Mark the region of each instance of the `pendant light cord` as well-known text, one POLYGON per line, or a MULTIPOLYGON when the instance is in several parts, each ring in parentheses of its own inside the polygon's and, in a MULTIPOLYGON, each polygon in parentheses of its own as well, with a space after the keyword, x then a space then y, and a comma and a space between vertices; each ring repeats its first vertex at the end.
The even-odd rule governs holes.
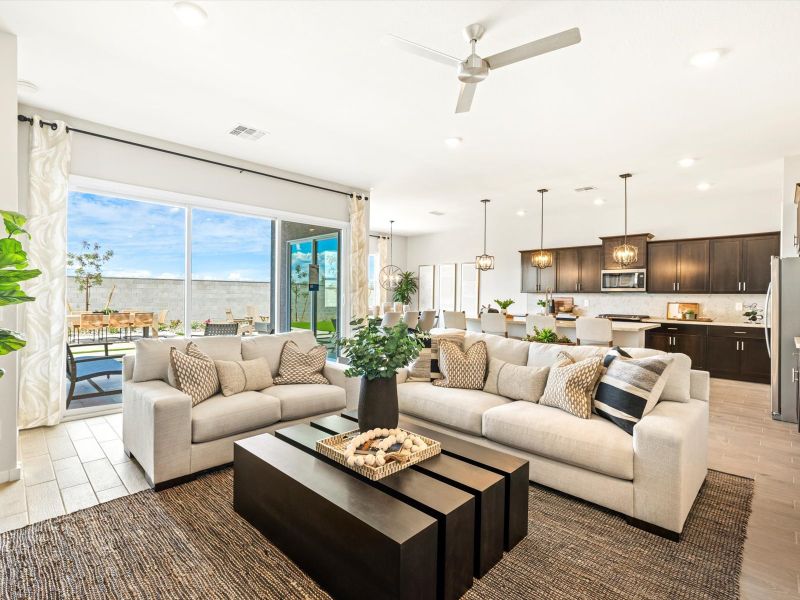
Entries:
POLYGON ((624 201, 625 199, 624 206, 624 245, 627 245, 627 236, 628 214, 627 187, 627 176, 624 180, 624 201))
POLYGON ((390 220, 390 264, 393 264, 393 220, 390 220))
POLYGON ((543 189, 541 192, 541 208, 540 231, 540 255, 543 254, 543 211, 544 193, 543 189))
POLYGON ((485 203, 484 204, 484 246, 483 254, 486 255, 487 241, 487 207, 488 201, 485 200, 481 202, 485 203))

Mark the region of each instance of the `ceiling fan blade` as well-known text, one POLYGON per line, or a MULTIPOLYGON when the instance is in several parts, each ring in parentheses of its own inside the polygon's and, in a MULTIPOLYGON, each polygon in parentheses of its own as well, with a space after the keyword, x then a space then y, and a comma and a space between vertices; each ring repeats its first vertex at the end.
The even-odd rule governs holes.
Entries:
POLYGON ((579 28, 573 28, 499 53, 485 59, 492 70, 517 62, 559 49, 579 43, 581 39, 579 28))
POLYGON ((438 62, 445 65, 455 67, 459 65, 462 61, 459 59, 433 49, 423 46, 419 44, 399 37, 392 34, 387 34, 384 39, 393 45, 403 50, 421 57, 438 62))
POLYGON ((460 113, 469 112, 477 85, 477 83, 462 83, 460 89, 459 96, 455 112, 460 113))

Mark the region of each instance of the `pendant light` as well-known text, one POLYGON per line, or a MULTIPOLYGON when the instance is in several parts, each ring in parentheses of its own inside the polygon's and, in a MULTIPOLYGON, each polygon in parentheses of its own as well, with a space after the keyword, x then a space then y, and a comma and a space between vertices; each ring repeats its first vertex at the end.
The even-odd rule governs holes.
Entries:
POLYGON ((544 193, 549 191, 546 189, 541 189, 536 191, 541 194, 541 209, 540 232, 540 249, 531 255, 531 264, 536 268, 542 270, 551 267, 553 263, 553 257, 551 252, 543 250, 543 243, 544 213, 543 209, 544 199, 544 193))
POLYGON ((621 268, 625 268, 637 262, 638 258, 638 251, 637 247, 627 243, 628 204, 627 199, 627 180, 632 176, 629 172, 618 176, 624 180, 624 198, 625 206, 624 237, 623 244, 615 247, 613 250, 613 259, 621 268))
POLYGON ((486 250, 487 224, 487 206, 490 201, 489 199, 484 199, 480 201, 484 206, 484 241, 483 254, 476 257, 475 265, 478 270, 485 271, 494 269, 494 256, 488 255, 486 250))
POLYGON ((393 264, 393 219, 390 222, 390 237, 389 235, 390 251, 389 264, 383 267, 382 268, 379 273, 379 283, 384 290, 393 291, 398 287, 401 277, 402 270, 397 266, 393 264))

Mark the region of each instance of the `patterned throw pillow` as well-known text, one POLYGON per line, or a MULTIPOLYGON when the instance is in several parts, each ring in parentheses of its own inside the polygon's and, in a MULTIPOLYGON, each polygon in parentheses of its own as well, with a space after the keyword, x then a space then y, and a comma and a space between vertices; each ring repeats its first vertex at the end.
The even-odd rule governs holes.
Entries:
POLYGON ((592 357, 576 362, 568 353, 561 351, 558 356, 558 361, 551 367, 544 393, 539 402, 543 405, 558 408, 579 417, 586 419, 591 418, 592 406, 592 394, 603 367, 603 361, 601 357, 592 357))
POLYGON ((318 345, 303 353, 294 341, 287 341, 282 349, 278 374, 273 380, 276 385, 297 384, 330 384, 322 373, 327 357, 327 350, 324 346, 318 345))
POLYGON ((252 360, 240 361, 214 361, 220 383, 223 396, 228 396, 245 391, 259 391, 274 385, 269 364, 265 358, 260 357, 252 360))
POLYGON ((439 363, 443 377, 433 381, 433 385, 441 387, 483 390, 487 364, 488 352, 485 342, 477 342, 465 352, 457 344, 447 340, 442 340, 439 347, 439 363))
POLYGON ((193 407, 202 402, 218 392, 220 385, 214 362, 209 356, 204 353, 193 343, 189 342, 184 353, 174 347, 170 348, 170 363, 174 372, 176 387, 191 397, 193 407))
POLYGON ((673 358, 667 355, 659 355, 650 357, 637 359, 618 357, 612 357, 608 364, 606 371, 601 378, 595 394, 594 410, 598 415, 611 421, 632 436, 634 425, 654 408, 664 389, 673 358))
POLYGON ((439 363, 440 351, 440 345, 442 341, 446 340, 456 344, 462 351, 464 346, 465 331, 450 331, 443 333, 436 333, 432 335, 424 340, 424 346, 420 351, 419 355, 409 368, 408 381, 429 381, 441 378, 442 376, 439 363))

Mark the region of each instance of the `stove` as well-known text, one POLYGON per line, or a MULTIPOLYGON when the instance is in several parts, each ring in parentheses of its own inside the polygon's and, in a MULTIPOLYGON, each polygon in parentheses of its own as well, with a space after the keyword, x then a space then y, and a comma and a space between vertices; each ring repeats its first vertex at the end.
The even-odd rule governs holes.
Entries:
POLYGON ((647 315, 636 315, 614 314, 602 314, 597 316, 600 318, 605 318, 615 321, 640 322, 650 317, 647 315))

